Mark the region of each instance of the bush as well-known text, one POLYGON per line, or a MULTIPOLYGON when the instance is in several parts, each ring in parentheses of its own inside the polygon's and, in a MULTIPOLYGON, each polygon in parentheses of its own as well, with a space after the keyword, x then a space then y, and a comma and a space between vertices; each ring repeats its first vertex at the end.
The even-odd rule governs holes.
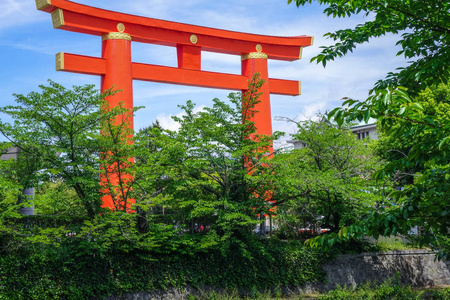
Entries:
POLYGON ((236 243, 231 245, 225 251, 215 250, 200 252, 195 255, 183 255, 175 253, 157 254, 141 251, 100 253, 93 250, 89 253, 78 240, 62 242, 59 248, 47 245, 41 249, 30 247, 27 252, 0 255, 0 299, 100 299, 108 295, 173 287, 208 285, 222 287, 228 290, 240 288, 259 290, 284 285, 298 285, 323 279, 326 275, 321 266, 329 256, 319 250, 307 248, 298 242, 287 243, 277 240, 260 240, 250 237, 245 243, 236 243))

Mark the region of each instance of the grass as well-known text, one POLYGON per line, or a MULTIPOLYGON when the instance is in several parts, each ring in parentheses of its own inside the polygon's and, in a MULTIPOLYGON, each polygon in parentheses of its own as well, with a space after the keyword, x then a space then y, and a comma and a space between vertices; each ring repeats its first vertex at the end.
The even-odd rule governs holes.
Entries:
POLYGON ((394 236, 388 237, 384 237, 380 236, 377 240, 375 244, 375 245, 380 251, 384 252, 388 251, 401 250, 405 250, 418 249, 405 242, 400 238, 394 236))
POLYGON ((275 296, 268 293, 257 293, 251 296, 242 296, 236 291, 217 293, 213 292, 208 294, 204 293, 200 296, 189 296, 188 300, 277 300, 281 299, 294 300, 311 300, 315 299, 326 300, 396 300, 430 300, 450 300, 450 288, 445 288, 423 289, 419 290, 404 286, 402 287, 390 286, 385 284, 378 286, 368 283, 355 289, 344 287, 339 287, 335 290, 329 292, 325 294, 312 294, 292 295, 287 297, 281 296, 275 296))
POLYGON ((275 295, 268 292, 261 293, 257 291, 250 292, 250 295, 242 296, 235 290, 218 293, 213 291, 208 293, 202 292, 198 297, 190 295, 188 300, 260 300, 301 299, 340 300, 399 300, 425 300, 429 299, 438 300, 450 300, 450 287, 443 288, 423 289, 413 289, 408 286, 401 285, 399 281, 399 274, 395 277, 387 280, 381 284, 376 284, 371 282, 361 285, 355 289, 348 287, 339 287, 334 290, 324 294, 306 294, 284 297, 275 290, 275 295))
POLYGON ((395 300, 411 300, 415 299, 422 300, 428 299, 441 300, 450 300, 450 288, 432 289, 413 289, 408 286, 402 286, 394 282, 396 279, 390 279, 380 285, 376 285, 370 282, 360 286, 356 289, 339 287, 335 290, 323 295, 321 295, 316 299, 331 300, 380 300, 384 299, 395 300))

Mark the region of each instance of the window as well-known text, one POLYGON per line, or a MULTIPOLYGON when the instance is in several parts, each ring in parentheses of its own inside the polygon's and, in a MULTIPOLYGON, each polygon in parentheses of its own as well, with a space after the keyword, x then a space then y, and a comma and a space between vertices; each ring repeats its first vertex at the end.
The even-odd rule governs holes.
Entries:
POLYGON ((357 138, 358 140, 366 138, 370 137, 369 136, 369 131, 365 131, 367 132, 361 132, 356 134, 357 136, 357 138))

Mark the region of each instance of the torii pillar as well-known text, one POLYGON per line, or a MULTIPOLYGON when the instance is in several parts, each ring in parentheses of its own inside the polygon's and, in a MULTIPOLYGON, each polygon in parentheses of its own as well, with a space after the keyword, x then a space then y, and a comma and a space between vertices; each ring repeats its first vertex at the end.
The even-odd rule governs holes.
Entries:
MULTIPOLYGON (((101 76, 101 91, 114 87, 123 91, 107 98, 112 107, 123 101, 128 109, 133 109, 133 95, 132 80, 138 80, 240 91, 247 91, 249 79, 257 72, 265 82, 261 89, 260 101, 254 109, 258 112, 252 119, 259 135, 272 135, 270 94, 290 95, 295 96, 300 94, 300 81, 270 78, 267 65, 267 59, 290 61, 300 59, 303 47, 312 45, 313 37, 309 36, 283 37, 260 35, 236 32, 154 19, 120 13, 83 5, 66 0, 35 0, 37 9, 51 13, 54 28, 102 37, 102 54, 101 58, 64 53, 57 53, 56 58, 56 70, 101 76), (132 62, 131 57, 131 41, 177 47, 178 67, 171 67, 132 62), (201 51, 222 53, 240 56, 242 61, 241 75, 201 71, 201 51)), ((110 203, 104 202, 104 206, 114 208, 110 203)), ((129 116, 131 123, 133 129, 132 116, 129 116)))
MULTIPOLYGON (((108 101, 111 107, 119 106, 119 102, 123 102, 126 109, 133 110, 133 84, 131 52, 131 36, 122 32, 110 32, 102 35, 102 57, 105 61, 106 68, 105 73, 101 75, 101 91, 103 92, 114 86, 115 89, 121 90, 121 92, 108 97, 108 101)), ((134 129, 133 119, 130 115, 130 127, 134 129)))
MULTIPOLYGON (((132 71, 131 48, 131 36, 123 32, 124 26, 120 24, 117 28, 119 32, 111 32, 102 35, 102 46, 101 57, 105 60, 106 64, 105 74, 101 75, 101 91, 103 92, 113 87, 121 92, 110 96, 106 99, 111 107, 117 107, 121 101, 128 112, 131 112, 133 107, 133 82, 132 71)), ((121 195, 122 191, 118 189, 120 199, 113 199, 106 190, 105 194, 102 198, 103 206, 112 209, 124 209, 128 210, 131 205, 135 203, 133 199, 128 201, 121 195)), ((128 174, 121 174, 122 178, 119 178, 118 174, 114 171, 114 167, 117 167, 117 163, 112 166, 113 170, 104 170, 107 172, 101 175, 101 181, 103 186, 108 182, 111 189, 120 185, 120 180, 128 181, 132 180, 132 176, 128 174)), ((132 130, 134 128, 133 115, 130 113, 127 117, 128 125, 132 130)), ((126 116, 117 116, 117 123, 122 122, 121 118, 126 116)), ((134 163, 134 158, 128 158, 129 163, 134 163)))
MULTIPOLYGON (((256 104, 254 109, 258 113, 251 119, 257 129, 257 134, 270 136, 272 133, 272 124, 270 100, 270 93, 267 58, 268 60, 268 55, 262 52, 262 46, 258 44, 256 47, 257 52, 253 52, 241 55, 241 73, 250 80, 255 73, 259 73, 261 79, 265 81, 264 85, 259 90, 260 94, 258 99, 260 102, 256 104)), ((273 150, 272 147, 266 151, 272 154, 273 150)))

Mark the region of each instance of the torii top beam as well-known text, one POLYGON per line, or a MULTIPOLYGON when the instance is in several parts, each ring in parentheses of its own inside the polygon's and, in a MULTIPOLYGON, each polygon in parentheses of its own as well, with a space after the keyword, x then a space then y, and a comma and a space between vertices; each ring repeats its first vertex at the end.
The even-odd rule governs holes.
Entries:
POLYGON ((300 58, 303 47, 312 45, 313 40, 312 36, 282 37, 251 34, 192 25, 137 16, 105 10, 76 3, 66 0, 35 0, 37 9, 51 13, 54 28, 94 35, 102 36, 102 54, 101 58, 63 53, 56 54, 56 70, 101 76, 101 87, 102 91, 114 86, 123 91, 119 96, 109 97, 108 101, 113 105, 117 104, 121 97, 129 109, 133 107, 132 80, 140 80, 194 86, 234 90, 247 90, 248 80, 257 72, 265 82, 261 90, 260 102, 255 109, 259 112, 254 119, 258 134, 272 135, 270 101, 270 94, 297 95, 301 93, 299 81, 269 78, 267 59, 292 61, 300 58), (133 62, 131 58, 131 41, 174 46, 177 50, 178 67, 169 67, 133 62), (241 56, 241 75, 212 72, 201 70, 201 51, 218 52, 241 56))
POLYGON ((52 13, 53 27, 66 30, 100 36, 108 32, 114 32, 119 21, 127 27, 126 32, 131 36, 133 41, 173 46, 182 44, 192 45, 190 37, 194 34, 197 38, 195 45, 206 51, 240 55, 244 53, 255 52, 255 44, 260 44, 270 59, 292 61, 301 58, 302 47, 312 45, 313 37, 309 36, 283 37, 260 35, 237 32, 198 26, 137 16, 95 8, 64 0, 36 0, 37 9, 52 13))

